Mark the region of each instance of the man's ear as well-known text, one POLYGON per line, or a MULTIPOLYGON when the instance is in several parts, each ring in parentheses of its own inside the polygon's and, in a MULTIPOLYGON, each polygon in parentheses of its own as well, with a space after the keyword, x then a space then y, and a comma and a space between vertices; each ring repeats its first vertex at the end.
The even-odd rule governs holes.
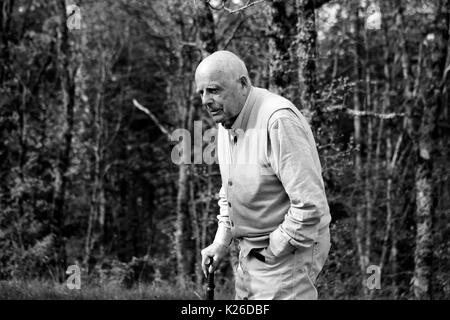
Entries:
POLYGON ((242 75, 239 80, 241 85, 242 85, 243 89, 244 88, 249 86, 249 81, 246 76, 242 75))

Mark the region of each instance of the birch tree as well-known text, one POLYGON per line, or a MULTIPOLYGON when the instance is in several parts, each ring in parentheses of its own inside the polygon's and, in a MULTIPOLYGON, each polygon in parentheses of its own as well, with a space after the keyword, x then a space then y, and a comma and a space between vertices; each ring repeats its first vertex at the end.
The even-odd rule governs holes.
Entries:
MULTIPOLYGON (((72 49, 69 40, 69 33, 67 23, 66 5, 64 0, 56 0, 57 14, 59 18, 58 43, 58 69, 61 82, 62 108, 62 114, 65 116, 61 119, 65 124, 64 138, 63 147, 60 154, 56 170, 57 176, 55 191, 55 202, 53 212, 53 221, 52 226, 55 237, 55 247, 58 263, 61 269, 65 271, 66 263, 66 259, 65 242, 63 232, 64 222, 66 210, 66 194, 69 182, 69 172, 71 164, 72 138, 73 134, 74 122, 75 88, 75 83, 74 79, 77 68, 72 58, 72 49)), ((61 273, 62 279, 65 276, 61 273)))

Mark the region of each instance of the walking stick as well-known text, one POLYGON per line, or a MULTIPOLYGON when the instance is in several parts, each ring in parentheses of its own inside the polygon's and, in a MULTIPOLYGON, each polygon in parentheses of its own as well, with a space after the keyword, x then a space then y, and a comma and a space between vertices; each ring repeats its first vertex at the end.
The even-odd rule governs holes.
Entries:
POLYGON ((206 300, 214 300, 214 291, 215 287, 214 282, 214 272, 209 272, 209 266, 211 266, 213 261, 213 260, 211 257, 210 262, 207 266, 207 283, 206 296, 206 300))

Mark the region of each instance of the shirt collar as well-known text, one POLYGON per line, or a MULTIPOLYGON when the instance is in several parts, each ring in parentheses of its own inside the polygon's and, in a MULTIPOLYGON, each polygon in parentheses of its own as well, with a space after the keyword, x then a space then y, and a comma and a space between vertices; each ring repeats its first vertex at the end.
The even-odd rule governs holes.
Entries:
POLYGON ((253 86, 250 86, 250 91, 248 95, 244 105, 238 116, 232 125, 230 130, 235 131, 239 129, 245 130, 251 110, 255 104, 256 100, 256 95, 253 86))

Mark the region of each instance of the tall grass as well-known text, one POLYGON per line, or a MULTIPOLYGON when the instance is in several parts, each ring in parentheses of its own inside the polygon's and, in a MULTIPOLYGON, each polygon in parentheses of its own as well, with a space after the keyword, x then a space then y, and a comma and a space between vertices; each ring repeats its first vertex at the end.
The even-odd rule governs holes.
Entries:
MULTIPOLYGON (((205 291, 205 287, 197 287, 190 285, 185 289, 179 288, 174 283, 163 282, 148 284, 138 284, 130 288, 126 288, 116 283, 103 284, 103 285, 82 283, 80 289, 68 289, 66 284, 57 283, 46 280, 34 280, 22 281, 13 280, 9 281, 0 281, 0 300, 200 300, 204 299, 205 291)), ((229 283, 221 287, 217 286, 215 298, 219 300, 226 300, 233 299, 233 292, 229 283)))

